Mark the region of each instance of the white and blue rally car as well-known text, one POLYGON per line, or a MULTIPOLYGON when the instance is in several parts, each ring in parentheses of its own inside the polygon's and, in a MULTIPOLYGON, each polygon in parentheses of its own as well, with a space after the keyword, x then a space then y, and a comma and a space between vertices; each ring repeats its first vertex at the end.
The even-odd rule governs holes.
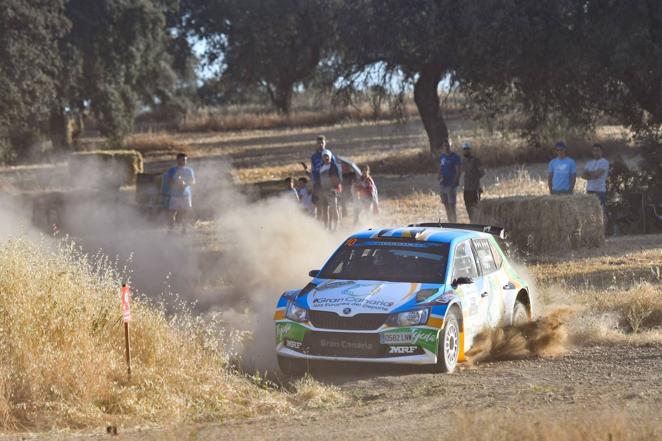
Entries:
POLYGON ((280 368, 285 373, 294 374, 304 372, 309 360, 344 361, 431 365, 440 372, 452 372, 468 351, 476 335, 485 328, 525 322, 531 319, 533 308, 531 290, 510 264, 495 237, 503 235, 503 230, 497 227, 461 224, 415 224, 405 228, 371 229, 354 234, 343 243, 320 270, 310 271, 312 281, 302 289, 285 292, 280 298, 275 312, 277 355, 280 368))

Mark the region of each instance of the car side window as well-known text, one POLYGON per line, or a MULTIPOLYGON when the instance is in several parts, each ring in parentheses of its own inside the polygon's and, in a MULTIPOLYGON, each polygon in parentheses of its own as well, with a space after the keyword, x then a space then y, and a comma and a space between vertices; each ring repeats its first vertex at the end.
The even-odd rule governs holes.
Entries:
POLYGON ((497 270, 497 266, 494 260, 488 239, 474 239, 473 242, 483 274, 486 275, 491 273, 497 270))
POLYGON ((491 248, 494 259, 497 269, 500 269, 502 265, 503 261, 500 251, 497 248, 491 241, 490 244, 490 248, 491 248))
POLYGON ((467 277, 474 278, 478 277, 478 272, 475 259, 471 248, 470 241, 467 240, 461 243, 456 247, 453 265, 453 279, 456 279, 460 277, 467 277))

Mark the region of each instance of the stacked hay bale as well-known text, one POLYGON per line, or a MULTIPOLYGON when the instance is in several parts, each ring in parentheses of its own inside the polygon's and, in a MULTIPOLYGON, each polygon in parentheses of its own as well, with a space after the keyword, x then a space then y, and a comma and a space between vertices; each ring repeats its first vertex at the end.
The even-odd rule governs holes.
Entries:
POLYGON ((480 223, 500 226, 505 228, 508 239, 524 252, 550 252, 601 246, 604 242, 603 213, 597 197, 593 195, 553 195, 555 196, 515 197, 482 200, 479 205, 478 219, 480 223))
POLYGON ((136 175, 143 172, 143 156, 135 150, 101 150, 97 151, 78 152, 71 155, 69 159, 69 171, 75 187, 84 187, 101 189, 116 188, 128 185, 134 185, 136 181, 136 175))

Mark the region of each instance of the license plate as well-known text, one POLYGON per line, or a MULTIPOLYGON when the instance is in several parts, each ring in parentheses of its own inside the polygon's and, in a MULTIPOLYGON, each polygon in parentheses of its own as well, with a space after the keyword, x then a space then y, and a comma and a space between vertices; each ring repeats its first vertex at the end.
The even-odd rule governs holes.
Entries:
POLYGON ((413 343, 413 337, 412 333, 406 332, 399 333, 384 333, 380 334, 380 344, 402 344, 413 343))

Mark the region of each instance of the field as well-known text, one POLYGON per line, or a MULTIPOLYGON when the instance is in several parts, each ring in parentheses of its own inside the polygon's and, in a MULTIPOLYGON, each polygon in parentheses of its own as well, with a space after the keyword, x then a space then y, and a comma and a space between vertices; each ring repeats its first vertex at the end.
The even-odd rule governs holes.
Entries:
MULTIPOLYGON (((173 393, 164 395, 178 413, 170 421, 164 412, 151 415, 134 410, 135 415, 71 419, 61 413, 57 422, 23 423, 28 430, 69 429, 59 433, 36 433, 44 439, 64 439, 77 435, 69 430, 82 428, 84 439, 104 438, 105 422, 118 425, 125 439, 385 439, 641 440, 662 438, 662 370, 662 235, 611 237, 602 248, 547 255, 524 256, 530 278, 536 286, 541 316, 558 318, 562 326, 544 330, 556 346, 554 351, 537 353, 518 351, 516 339, 495 337, 476 360, 453 375, 436 375, 422 370, 347 366, 319 367, 312 378, 295 384, 274 374, 271 316, 274 299, 282 290, 303 286, 308 270, 318 267, 344 236, 357 227, 346 219, 339 233, 330 233, 282 199, 253 202, 250 185, 302 174, 299 161, 308 161, 317 134, 327 135, 330 149, 359 163, 370 163, 380 193, 381 211, 378 217, 361 219, 361 226, 386 226, 444 219, 436 190, 435 163, 425 157, 426 138, 419 122, 375 122, 290 130, 174 134, 160 133, 135 135, 134 147, 144 146, 146 171, 160 170, 171 161, 173 151, 184 149, 190 153, 192 166, 199 172, 199 187, 214 202, 215 215, 198 221, 189 236, 170 235, 161 227, 134 223, 135 229, 113 226, 76 238, 90 252, 100 247, 132 269, 131 280, 148 297, 159 300, 162 292, 178 293, 177 300, 196 301, 193 315, 207 319, 220 311, 224 329, 253 333, 237 360, 226 353, 217 366, 221 371, 236 363, 241 372, 265 371, 270 381, 216 376, 208 369, 185 370, 188 381, 201 386, 194 397, 202 408, 192 410, 183 403, 191 396, 186 384, 169 385, 168 374, 147 366, 173 393), (204 390, 226 381, 254 406, 238 401, 222 410, 204 390)), ((471 139, 488 168, 483 184, 485 198, 546 194, 546 149, 529 147, 518 140, 486 133, 459 118, 449 123, 456 142, 471 139)), ((628 161, 636 162, 635 152, 618 128, 605 127, 597 134, 612 154, 623 154, 628 161)), ((15 186, 34 177, 38 170, 0 170, 0 183, 15 186)), ((591 142, 578 140, 573 144, 581 167, 591 142)), ((147 401, 145 389, 131 389, 139 400, 147 401)), ((469 220, 459 197, 459 221, 469 220)), ((90 138, 84 141, 93 149, 102 141, 90 138)), ((165 351, 175 351, 174 344, 158 346, 165 351)), ((166 310, 177 302, 166 296, 166 310)), ((182 355, 195 362, 196 352, 182 355)), ((175 338, 187 338, 187 331, 175 338)))

